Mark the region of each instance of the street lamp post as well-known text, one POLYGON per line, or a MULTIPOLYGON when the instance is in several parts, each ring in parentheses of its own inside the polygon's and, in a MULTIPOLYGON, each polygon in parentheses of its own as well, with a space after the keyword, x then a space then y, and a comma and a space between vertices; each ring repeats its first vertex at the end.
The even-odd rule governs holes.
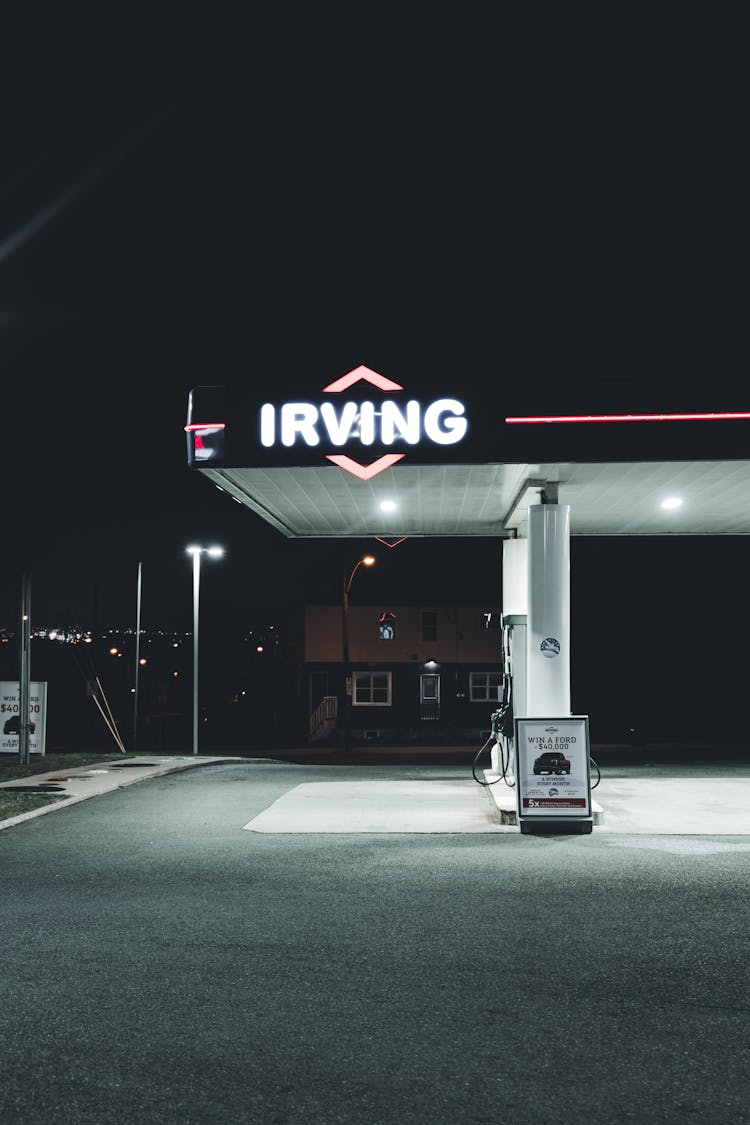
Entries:
POLYGON ((22 575, 21 606, 19 637, 19 762, 22 766, 30 764, 30 656, 31 625, 30 618, 31 574, 27 572, 22 575))
POLYGON ((216 546, 209 547, 193 546, 186 549, 193 559, 193 746, 192 751, 194 755, 198 755, 199 723, 198 696, 198 664, 199 642, 199 602, 201 555, 205 553, 212 557, 221 557, 224 553, 223 548, 216 546))
POLYGON ((134 678, 134 699, 132 741, 132 750, 134 754, 137 750, 138 734, 139 694, 140 650, 142 570, 142 563, 138 561, 137 574, 136 605, 135 663, 134 678))
POLYGON ((352 749, 351 720, 352 701, 354 686, 349 651, 349 593, 355 574, 361 565, 372 566, 376 560, 372 555, 366 555, 357 562, 348 576, 344 578, 342 605, 342 648, 344 680, 344 751, 349 753, 352 749))

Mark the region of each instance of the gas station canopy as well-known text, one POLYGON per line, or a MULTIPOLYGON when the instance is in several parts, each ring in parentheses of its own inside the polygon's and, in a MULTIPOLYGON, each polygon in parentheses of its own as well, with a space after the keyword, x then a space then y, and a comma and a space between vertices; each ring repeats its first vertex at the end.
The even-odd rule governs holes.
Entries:
POLYGON ((593 378, 505 377, 419 373, 411 379, 360 365, 342 373, 328 372, 301 382, 270 377, 267 393, 259 393, 256 379, 250 389, 227 386, 195 387, 189 394, 186 430, 188 464, 287 536, 296 538, 363 537, 510 537, 526 535, 527 507, 538 503, 543 492, 569 507, 571 536, 750 535, 750 413, 741 380, 655 378, 626 384, 593 378))

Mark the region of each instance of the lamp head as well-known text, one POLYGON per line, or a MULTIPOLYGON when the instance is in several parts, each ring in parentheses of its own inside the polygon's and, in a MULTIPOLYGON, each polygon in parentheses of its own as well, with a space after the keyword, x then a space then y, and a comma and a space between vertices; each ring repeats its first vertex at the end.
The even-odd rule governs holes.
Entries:
POLYGON ((212 557, 221 557, 224 553, 224 549, 219 546, 213 546, 206 548, 196 545, 191 545, 186 548, 187 553, 194 556, 202 553, 206 553, 212 557))

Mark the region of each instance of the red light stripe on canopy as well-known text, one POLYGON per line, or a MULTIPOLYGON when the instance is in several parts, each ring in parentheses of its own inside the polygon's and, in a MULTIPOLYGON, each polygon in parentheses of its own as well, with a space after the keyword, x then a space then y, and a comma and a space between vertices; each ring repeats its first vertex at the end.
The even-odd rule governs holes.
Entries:
POLYGON ((715 412, 713 413, 631 414, 577 415, 510 416, 505 418, 506 424, 567 423, 624 422, 674 421, 696 420, 700 421, 750 419, 750 412, 715 412))
POLYGON ((226 428, 226 423, 192 423, 184 426, 185 432, 208 430, 222 430, 226 428))

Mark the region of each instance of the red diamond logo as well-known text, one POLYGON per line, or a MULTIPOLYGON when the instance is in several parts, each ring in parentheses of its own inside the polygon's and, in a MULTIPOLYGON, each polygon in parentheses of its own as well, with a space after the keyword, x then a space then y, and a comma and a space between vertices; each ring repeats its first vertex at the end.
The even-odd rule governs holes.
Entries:
POLYGON ((385 455, 368 465, 362 465, 344 455, 333 455, 327 454, 326 458, 343 469, 365 481, 370 479, 403 458, 405 454, 391 454, 385 455))
POLYGON ((368 382, 383 391, 403 390, 402 386, 362 365, 360 365, 342 377, 323 388, 324 392, 334 393, 344 391, 357 382, 361 380, 368 382))

